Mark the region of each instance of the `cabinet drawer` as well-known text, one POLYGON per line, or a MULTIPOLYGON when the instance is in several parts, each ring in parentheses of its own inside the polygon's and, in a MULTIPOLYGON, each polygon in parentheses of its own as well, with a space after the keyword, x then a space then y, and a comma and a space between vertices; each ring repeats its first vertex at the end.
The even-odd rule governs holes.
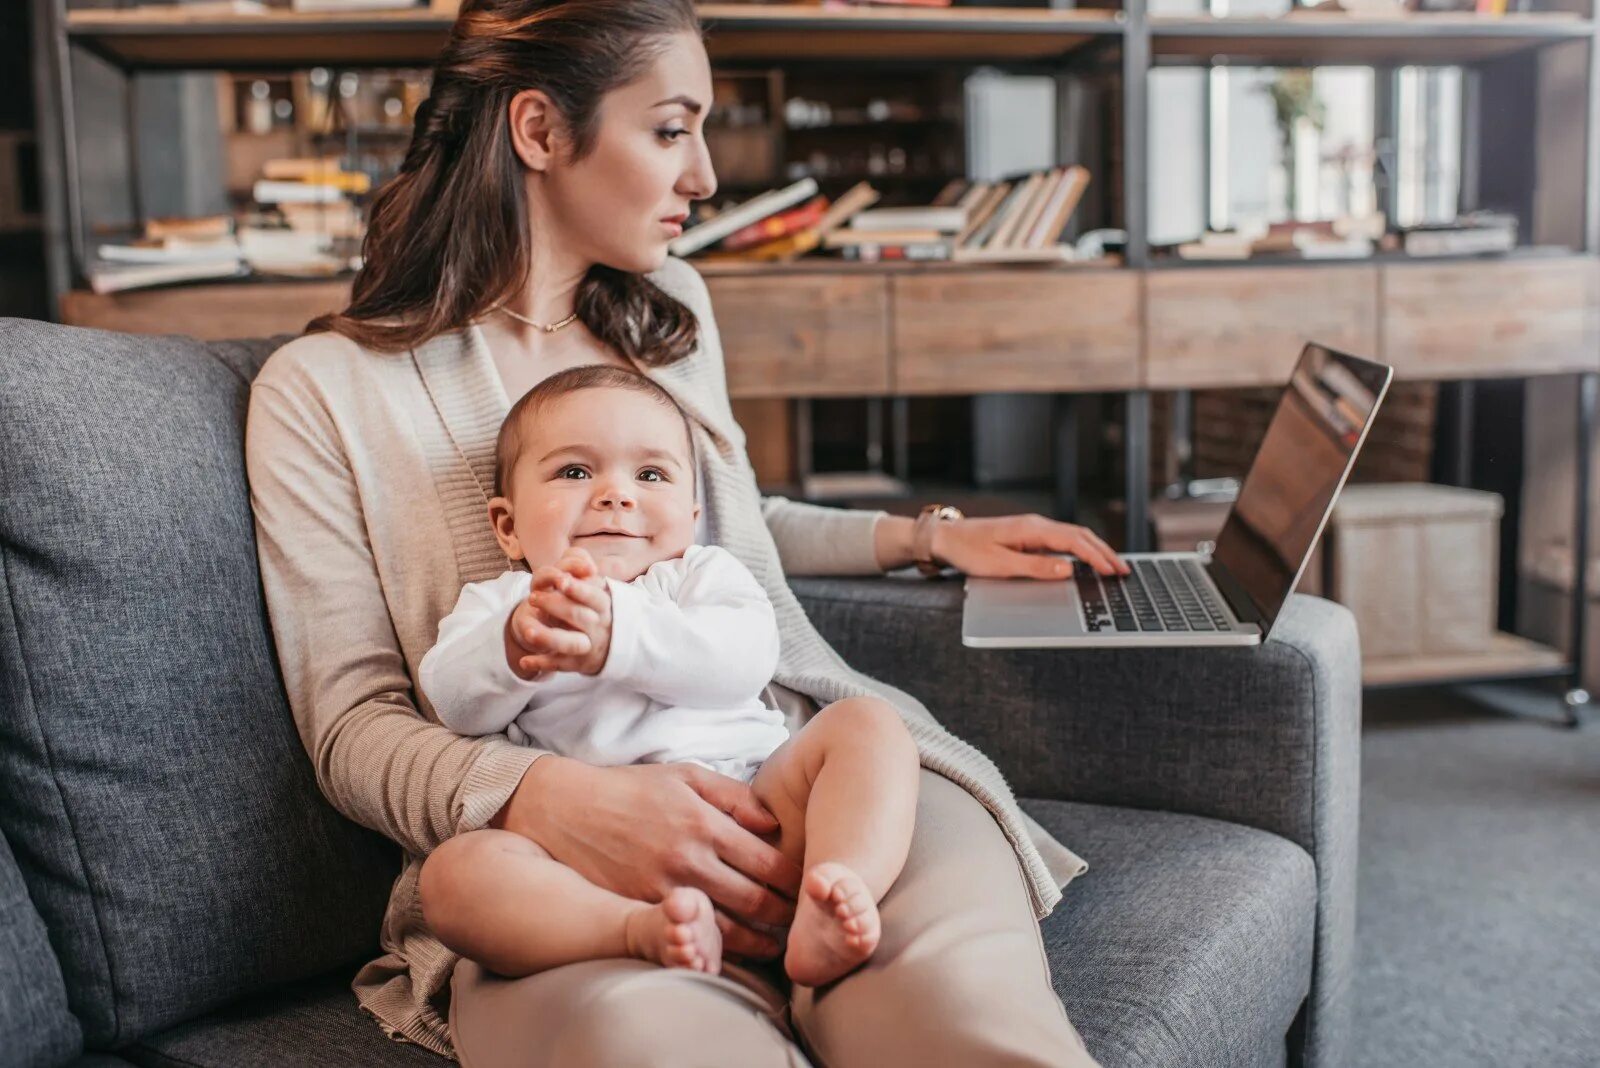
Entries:
POLYGON ((1146 285, 1146 374, 1151 389, 1234 387, 1285 384, 1306 341, 1316 341, 1334 349, 1370 358, 1377 353, 1377 275, 1374 267, 1317 266, 1311 267, 1220 267, 1148 271, 1146 285))
POLYGON ((734 397, 885 395, 890 392, 887 279, 877 275, 849 276, 795 273, 765 277, 710 277, 707 281, 722 339, 730 393, 734 397))
POLYGON ((1099 391, 1137 388, 1139 275, 1127 270, 941 270, 893 277, 895 392, 906 394, 1099 391))
POLYGON ((1384 310, 1383 335, 1385 359, 1396 367, 1396 375, 1416 379, 1516 375, 1600 369, 1600 335, 1597 331, 1597 260, 1565 256, 1555 260, 1386 265, 1383 269, 1384 310))

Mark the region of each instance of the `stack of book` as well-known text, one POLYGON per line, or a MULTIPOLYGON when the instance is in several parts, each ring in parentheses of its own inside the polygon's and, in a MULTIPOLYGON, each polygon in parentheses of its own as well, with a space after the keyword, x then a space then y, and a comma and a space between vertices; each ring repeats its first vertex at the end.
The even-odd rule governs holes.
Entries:
POLYGON ((1198 239, 1165 249, 1182 259, 1203 261, 1244 260, 1260 257, 1278 257, 1311 260, 1370 258, 1385 230, 1385 216, 1380 212, 1316 221, 1291 221, 1245 226, 1229 230, 1204 232, 1198 239))
POLYGON ((668 244, 671 254, 682 257, 698 254, 707 261, 790 262, 819 247, 831 233, 878 199, 880 194, 865 182, 859 183, 833 202, 818 194, 816 179, 807 177, 779 190, 774 190, 718 213, 688 230, 668 244))
POLYGON ((953 180, 930 205, 872 208, 881 195, 863 181, 831 203, 819 194, 815 179, 805 178, 784 189, 771 191, 716 215, 685 232, 670 244, 671 253, 680 257, 701 254, 704 259, 786 263, 814 250, 831 251, 853 260, 946 260, 992 262, 1057 262, 1075 258, 1073 247, 1061 239, 1090 179, 1087 170, 1075 165, 1022 174, 997 182, 953 180))
POLYGON ((1089 172, 1081 166, 1071 165, 1017 175, 997 182, 956 180, 945 187, 929 207, 879 209, 858 215, 851 226, 827 237, 824 246, 842 250, 846 257, 861 260, 947 260, 981 262, 1053 262, 1074 259, 1074 249, 1061 240, 1088 184, 1089 172))
POLYGON ((1401 232, 1402 248, 1407 255, 1422 257, 1500 253, 1510 252, 1516 248, 1518 225, 1516 215, 1486 211, 1464 214, 1448 224, 1429 224, 1408 228, 1401 232))
POLYGON ((182 282, 237 277, 249 272, 234 232, 233 218, 224 215, 190 219, 151 219, 145 224, 142 235, 124 244, 99 244, 96 259, 86 267, 87 280, 95 293, 104 294, 182 282))

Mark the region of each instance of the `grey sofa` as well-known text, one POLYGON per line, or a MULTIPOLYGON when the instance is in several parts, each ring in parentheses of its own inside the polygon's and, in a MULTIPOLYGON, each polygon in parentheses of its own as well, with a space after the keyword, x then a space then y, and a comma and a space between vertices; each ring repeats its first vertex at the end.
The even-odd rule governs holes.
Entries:
MULTIPOLYGON (((371 956, 397 856, 390 843, 338 816, 322 799, 283 698, 259 589, 240 441, 250 379, 281 338, 210 344, 0 320, 0 1061, 0 1065, 419 1066, 444 1063, 416 1047, 391 1043, 357 1008, 348 988, 356 965, 371 956)), ((923 695, 948 725, 996 758, 1033 815, 1091 862, 1044 927, 1057 990, 1091 1050, 1105 1066, 1343 1064, 1349 1043, 1358 789, 1359 664, 1352 618, 1326 601, 1296 598, 1271 642, 1258 650, 1125 653, 973 652, 959 646, 960 583, 883 579, 795 581, 816 624, 859 668, 923 695)))

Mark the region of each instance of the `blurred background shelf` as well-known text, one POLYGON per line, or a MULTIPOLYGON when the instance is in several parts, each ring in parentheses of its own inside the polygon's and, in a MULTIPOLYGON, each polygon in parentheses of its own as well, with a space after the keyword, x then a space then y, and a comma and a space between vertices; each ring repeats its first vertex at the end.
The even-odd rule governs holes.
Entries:
POLYGON ((1443 682, 1455 684, 1512 678, 1523 679, 1561 676, 1571 670, 1570 660, 1558 650, 1516 635, 1502 632, 1494 635, 1487 649, 1469 654, 1437 654, 1425 656, 1363 659, 1362 685, 1372 688, 1408 687, 1443 682))
MULTIPOLYGON (((1098 39, 1122 34, 1124 25, 1119 13, 1096 10, 1054 10, 1033 8, 827 9, 805 4, 701 4, 700 11, 709 33, 708 48, 713 60, 873 59, 888 56, 929 60, 1043 60, 1061 57, 1098 39)), ((455 16, 426 9, 348 13, 274 11, 262 14, 203 15, 145 8, 68 11, 65 27, 69 38, 127 69, 270 69, 313 64, 366 65, 432 64, 455 16)))
POLYGON ((1471 13, 1426 13, 1377 17, 1299 11, 1281 17, 1220 17, 1152 16, 1149 20, 1152 52, 1157 61, 1223 58, 1269 63, 1386 63, 1431 64, 1480 62, 1560 42, 1589 40, 1594 34, 1594 23, 1568 12, 1513 13, 1491 18, 1471 13))

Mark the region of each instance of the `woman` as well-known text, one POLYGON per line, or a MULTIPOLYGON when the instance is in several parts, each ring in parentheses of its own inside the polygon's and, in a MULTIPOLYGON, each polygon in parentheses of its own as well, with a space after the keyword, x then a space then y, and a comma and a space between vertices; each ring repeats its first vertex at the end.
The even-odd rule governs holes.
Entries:
MULTIPOLYGON (((395 839, 407 853, 381 932, 385 955, 356 976, 357 998, 387 1032, 475 1066, 730 1064, 1093 1064, 1052 990, 1037 924, 1083 863, 1023 816, 991 762, 942 730, 916 699, 850 670, 805 620, 784 574, 879 572, 911 563, 913 520, 760 498, 728 402, 717 330, 700 276, 665 253, 691 203, 716 190, 702 132, 713 84, 690 0, 468 0, 443 53, 401 172, 377 197, 350 307, 319 320, 267 362, 252 394, 247 446, 264 582, 286 688, 323 791, 344 814, 395 839), (797 874, 764 837, 775 825, 744 784, 687 764, 600 768, 496 739, 460 738, 439 725, 411 682, 461 586, 506 568, 485 515, 495 432, 511 400, 555 370, 595 363, 637 367, 665 386, 694 420, 709 538, 733 552, 760 578, 781 620, 781 665, 767 695, 795 726, 825 703, 858 693, 885 696, 906 716, 924 763, 915 840, 901 880, 882 902, 883 940, 871 965, 827 988, 786 988, 771 931, 791 918, 797 874), (422 917, 444 917, 454 944, 493 948, 536 903, 514 885, 482 885, 468 840, 512 853, 534 841, 596 884, 648 901, 681 884, 703 889, 716 905, 730 962, 720 977, 620 960, 581 963, 513 981, 447 951, 422 917)), ((1108 573, 1123 564, 1083 528, 1022 516, 937 524, 934 555, 972 574, 1056 576, 1061 565, 1031 549, 1075 552, 1108 573)))

